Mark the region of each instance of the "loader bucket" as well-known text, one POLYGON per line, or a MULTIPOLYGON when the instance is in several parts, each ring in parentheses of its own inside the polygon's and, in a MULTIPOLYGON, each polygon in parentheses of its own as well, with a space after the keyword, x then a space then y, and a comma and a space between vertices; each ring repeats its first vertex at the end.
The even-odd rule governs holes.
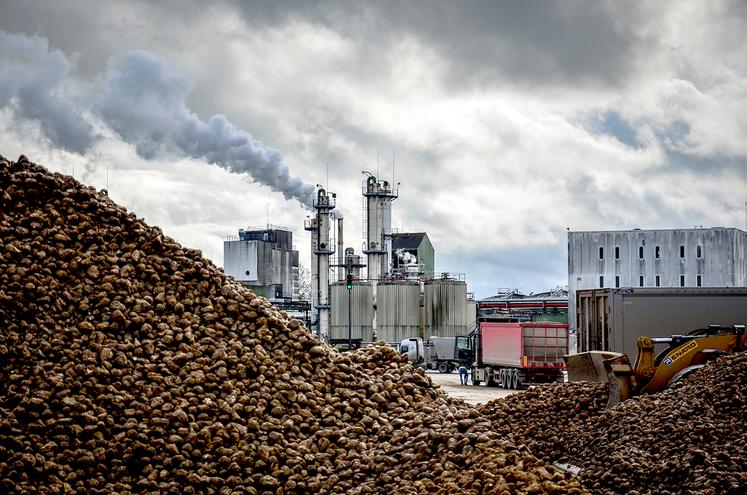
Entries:
POLYGON ((620 353, 597 351, 590 351, 577 354, 568 355, 564 356, 569 382, 583 381, 592 382, 608 382, 608 375, 603 362, 608 359, 619 357, 620 353))
POLYGON ((598 351, 590 351, 582 353, 564 356, 569 382, 581 381, 605 383, 609 384, 609 395, 607 407, 609 408, 622 401, 627 400, 633 393, 632 368, 626 354, 621 353, 598 351))

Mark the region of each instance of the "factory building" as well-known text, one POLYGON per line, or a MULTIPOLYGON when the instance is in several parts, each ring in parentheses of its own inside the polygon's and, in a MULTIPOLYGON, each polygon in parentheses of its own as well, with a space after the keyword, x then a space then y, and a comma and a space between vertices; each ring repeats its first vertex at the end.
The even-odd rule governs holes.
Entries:
POLYGON ((524 294, 515 289, 501 289, 493 296, 482 299, 477 302, 479 318, 483 320, 510 322, 539 321, 563 323, 568 323, 568 289, 562 286, 550 291, 539 293, 524 294))
POLYGON ((416 270, 424 278, 433 278, 435 271, 435 251, 431 242, 426 233, 392 233, 392 275, 406 275, 416 270))
POLYGON ((569 322, 572 331, 576 329, 576 291, 583 289, 634 287, 747 287, 747 232, 734 228, 715 227, 705 228, 654 230, 594 231, 568 233, 569 322))
POLYGON ((419 337, 463 335, 475 328, 477 311, 475 299, 468 295, 462 274, 435 274, 435 251, 426 233, 393 233, 391 226, 391 205, 398 196, 398 186, 364 171, 366 177, 362 185, 363 207, 363 243, 361 255, 343 245, 343 226, 342 217, 336 207, 336 195, 319 187, 313 205, 314 214, 305 221, 304 229, 310 233, 311 269, 311 317, 308 328, 331 343, 344 347, 348 345, 359 346, 379 340, 394 343, 407 338, 419 337), (347 275, 353 277, 348 284, 347 275))
POLYGON ((261 227, 251 227, 239 230, 238 235, 229 237, 224 241, 224 269, 225 273, 253 290, 256 294, 273 299, 292 299, 298 295, 299 253, 293 249, 293 241, 292 232, 287 228, 271 225, 261 227))

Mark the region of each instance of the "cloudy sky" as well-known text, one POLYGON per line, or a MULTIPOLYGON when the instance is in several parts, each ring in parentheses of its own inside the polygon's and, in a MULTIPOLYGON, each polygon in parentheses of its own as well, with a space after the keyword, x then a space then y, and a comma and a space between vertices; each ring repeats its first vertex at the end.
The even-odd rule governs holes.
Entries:
POLYGON ((747 12, 743 2, 696 1, 616 2, 586 1, 538 2, 421 0, 368 2, 248 1, 201 2, 194 1, 120 2, 4 0, 0 5, 0 154, 14 160, 19 154, 99 188, 107 187, 115 200, 186 245, 200 249, 217 264, 222 266, 222 241, 241 227, 271 223, 289 226, 307 264, 309 239, 302 228, 309 192, 319 183, 335 192, 346 223, 345 244, 361 250, 361 170, 402 183, 392 211, 395 229, 427 232, 435 247, 437 270, 465 273, 470 289, 483 298, 503 287, 539 292, 567 282, 566 230, 744 226, 747 191, 747 12))

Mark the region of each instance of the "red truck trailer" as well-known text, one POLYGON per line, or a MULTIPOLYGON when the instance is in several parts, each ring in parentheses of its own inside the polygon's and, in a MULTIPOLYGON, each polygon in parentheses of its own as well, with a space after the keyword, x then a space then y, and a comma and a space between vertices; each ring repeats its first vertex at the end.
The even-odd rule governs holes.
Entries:
POLYGON ((478 385, 484 381, 489 386, 496 386, 515 389, 521 388, 524 384, 563 381, 562 373, 565 366, 563 358, 569 351, 568 325, 559 323, 541 322, 500 323, 495 322, 481 322, 478 331, 473 334, 475 359, 471 369, 472 385, 478 385))

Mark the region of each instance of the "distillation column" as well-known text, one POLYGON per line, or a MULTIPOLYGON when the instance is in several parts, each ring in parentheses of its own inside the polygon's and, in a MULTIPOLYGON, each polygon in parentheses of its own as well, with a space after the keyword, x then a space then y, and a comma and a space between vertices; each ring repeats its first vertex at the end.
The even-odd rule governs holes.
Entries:
POLYGON ((317 228, 317 244, 312 252, 316 255, 318 287, 317 288, 318 296, 314 307, 317 311, 318 319, 318 334, 322 337, 328 337, 329 331, 330 303, 329 299, 330 289, 330 256, 336 252, 330 236, 331 218, 330 211, 334 208, 336 195, 332 193, 328 193, 320 187, 312 206, 316 209, 317 228))
POLYGON ((309 301, 312 309, 311 324, 311 331, 319 336, 319 328, 318 311, 315 310, 319 301, 319 294, 318 257, 315 253, 318 243, 318 218, 307 218, 304 223, 304 230, 309 231, 311 239, 310 249, 311 253, 310 264, 311 285, 310 289, 311 291, 309 301))
POLYGON ((372 283, 373 289, 374 320, 373 325, 375 335, 377 331, 376 304, 376 285, 378 280, 389 274, 389 258, 391 251, 391 203, 398 197, 397 190, 393 188, 388 181, 380 180, 369 174, 363 186, 366 226, 364 230, 364 240, 363 253, 367 256, 368 278, 372 283))

